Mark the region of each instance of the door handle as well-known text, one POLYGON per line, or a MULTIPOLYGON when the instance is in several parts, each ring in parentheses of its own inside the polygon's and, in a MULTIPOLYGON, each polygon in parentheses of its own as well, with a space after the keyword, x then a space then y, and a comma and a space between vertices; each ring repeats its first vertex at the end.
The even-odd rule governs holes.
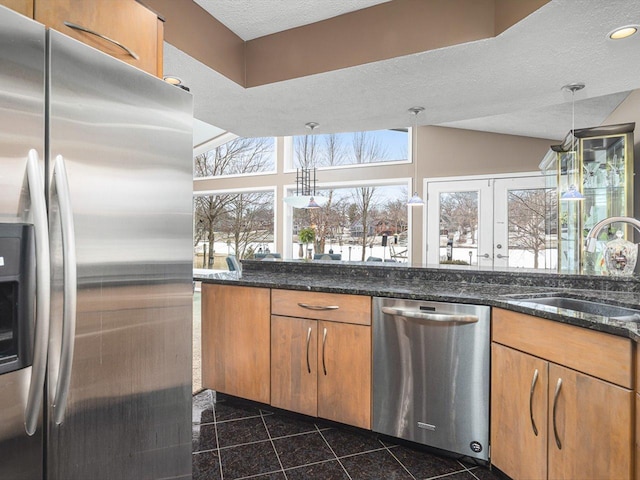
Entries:
POLYGON ((534 420, 533 411, 533 399, 535 387, 537 382, 539 373, 537 368, 534 373, 532 380, 530 391, 529 405, 530 413, 530 418, 533 431, 535 436, 538 436, 538 430, 534 420))
POLYGON ((69 389, 70 385, 76 325, 77 287, 77 268, 73 214, 71 206, 69 188, 64 160, 62 156, 58 155, 55 160, 54 171, 54 179, 60 213, 60 217, 62 236, 63 264, 63 292, 64 301, 63 306, 62 341, 60 362, 53 406, 54 420, 57 425, 62 423, 66 408, 69 389))
POLYGON ((558 448, 560 451, 562 448, 562 446, 557 429, 556 414, 557 406, 557 402, 560 392, 562 384, 562 379, 558 377, 558 380, 555 391, 554 395, 553 408, 553 426, 555 441, 558 448))
POLYGON ((313 328, 309 327, 308 330, 306 342, 306 358, 308 373, 311 373, 310 362, 309 358, 310 340, 312 329, 313 328))
POLYGON ((404 310, 399 308, 383 307, 381 309, 383 313, 394 316, 401 316, 405 317, 431 321, 442 322, 474 323, 478 322, 478 315, 472 315, 427 313, 411 310, 404 310))
POLYGON ((327 335, 327 328, 324 328, 323 331, 322 353, 322 360, 323 370, 325 377, 327 374, 327 372, 325 360, 325 347, 327 335))
POLYGON ((482 255, 482 257, 487 259, 491 258, 490 254, 488 253, 486 253, 482 255))
POLYGON ((32 149, 28 152, 27 165, 27 175, 35 235, 36 267, 36 318, 34 338, 32 371, 25 412, 25 429, 27 434, 31 436, 35 433, 40 415, 44 390, 49 336, 50 286, 50 266, 49 239, 46 206, 44 195, 44 184, 40 175, 38 153, 32 149))
POLYGON ((499 259, 505 258, 509 258, 509 256, 507 255, 503 255, 499 253, 495 256, 499 259))
POLYGON ((127 47, 123 44, 100 33, 80 25, 71 22, 65 21, 64 25, 72 29, 84 32, 98 37, 117 46, 137 61, 140 57, 133 51, 127 47))

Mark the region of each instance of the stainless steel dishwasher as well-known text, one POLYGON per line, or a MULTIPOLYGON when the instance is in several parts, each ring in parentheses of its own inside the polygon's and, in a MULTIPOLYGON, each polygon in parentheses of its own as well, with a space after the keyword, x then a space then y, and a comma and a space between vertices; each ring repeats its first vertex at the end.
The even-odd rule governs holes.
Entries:
POLYGON ((373 431, 405 439, 482 460, 488 460, 489 440, 490 316, 490 307, 484 306, 425 301, 402 300, 376 297, 374 301, 373 334, 373 431))

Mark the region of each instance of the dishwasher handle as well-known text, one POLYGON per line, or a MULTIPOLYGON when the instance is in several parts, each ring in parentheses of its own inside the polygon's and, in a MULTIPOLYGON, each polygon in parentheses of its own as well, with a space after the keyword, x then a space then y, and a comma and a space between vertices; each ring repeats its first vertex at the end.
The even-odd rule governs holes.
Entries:
POLYGON ((477 323, 479 319, 477 315, 459 314, 428 313, 412 310, 405 310, 400 308, 382 307, 381 309, 383 313, 394 316, 403 316, 408 318, 412 318, 430 321, 441 322, 475 323, 477 323))

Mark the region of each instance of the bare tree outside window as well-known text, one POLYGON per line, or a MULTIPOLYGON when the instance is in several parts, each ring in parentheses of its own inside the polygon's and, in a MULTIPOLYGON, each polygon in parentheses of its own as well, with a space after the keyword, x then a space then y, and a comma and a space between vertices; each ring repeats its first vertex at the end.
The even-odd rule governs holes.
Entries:
POLYGON ((477 240, 476 236, 478 225, 478 194, 474 191, 466 192, 449 192, 440 194, 440 246, 446 246, 448 241, 453 241, 454 246, 460 246, 475 245, 477 240))
MULTIPOLYGON (((266 241, 273 238, 273 193, 251 193, 195 196, 194 201, 194 248, 202 249, 203 257, 201 262, 195 262, 196 267, 213 268, 216 241, 226 245, 227 252, 232 251, 239 256, 248 255, 255 243, 266 241), (244 227, 246 232, 240 232, 244 227)), ((194 158, 194 176, 203 177, 254 173, 273 169, 273 138, 238 138, 194 158)))
POLYGON ((273 239, 273 192, 260 192, 258 193, 247 193, 232 195, 226 195, 228 199, 227 208, 219 224, 219 229, 225 236, 227 240, 233 247, 233 251, 238 258, 252 258, 258 249, 257 245, 271 243, 273 239))
POLYGON ((196 156, 194 160, 194 178, 241 174, 247 174, 274 170, 274 139, 269 137, 263 138, 237 138, 201 155, 196 156))
POLYGON ((550 221, 551 217, 549 213, 556 210, 557 193, 555 189, 528 189, 526 190, 510 190, 508 194, 508 217, 509 249, 529 251, 533 254, 534 268, 538 270, 540 253, 551 247, 549 239, 553 229, 550 221))

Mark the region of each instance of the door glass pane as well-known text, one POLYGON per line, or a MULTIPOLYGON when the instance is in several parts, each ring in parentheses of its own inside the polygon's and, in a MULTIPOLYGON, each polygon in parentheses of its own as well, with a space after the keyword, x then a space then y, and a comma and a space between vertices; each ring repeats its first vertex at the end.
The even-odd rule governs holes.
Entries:
POLYGON ((479 199, 477 191, 465 191, 463 192, 442 192, 439 196, 439 202, 440 206, 439 215, 439 264, 473 265, 477 264, 478 237, 479 199))
POLYGON ((555 189, 547 188, 537 189, 512 189, 507 192, 508 238, 508 248, 507 255, 509 267, 541 269, 555 269, 557 262, 557 195, 555 189))

